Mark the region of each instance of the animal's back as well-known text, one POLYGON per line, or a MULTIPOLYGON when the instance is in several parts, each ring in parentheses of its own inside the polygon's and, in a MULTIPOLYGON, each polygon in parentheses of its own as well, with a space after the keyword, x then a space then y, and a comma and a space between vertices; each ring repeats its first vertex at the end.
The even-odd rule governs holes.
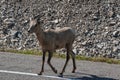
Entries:
POLYGON ((45 35, 46 40, 45 38, 46 43, 45 41, 46 45, 43 46, 48 47, 48 49, 58 49, 63 48, 67 45, 65 44, 69 44, 72 45, 75 38, 75 30, 69 27, 63 27, 65 28, 57 29, 50 29, 45 31, 46 37, 45 35))
POLYGON ((53 35, 58 35, 56 36, 63 35, 67 35, 65 34, 69 35, 67 34, 71 35, 69 36, 74 35, 75 37, 75 30, 73 28, 69 27, 65 27, 63 28, 51 29, 46 30, 45 33, 46 33, 52 36, 53 35))
POLYGON ((52 39, 52 37, 57 39, 58 41, 61 40, 66 41, 64 40, 68 41, 75 38, 75 30, 73 28, 69 27, 63 27, 65 28, 52 29, 46 30, 46 32, 52 39))
POLYGON ((65 27, 63 28, 54 30, 59 33, 63 32, 67 32, 68 33, 67 31, 72 32, 75 36, 75 30, 73 28, 69 27, 65 27))

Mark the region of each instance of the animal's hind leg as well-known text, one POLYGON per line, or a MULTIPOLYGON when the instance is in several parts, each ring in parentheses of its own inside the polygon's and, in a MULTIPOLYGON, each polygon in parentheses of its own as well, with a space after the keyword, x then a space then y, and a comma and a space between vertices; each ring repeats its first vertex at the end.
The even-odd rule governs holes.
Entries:
POLYGON ((70 58, 69 51, 67 49, 66 61, 61 73, 59 74, 62 75, 63 75, 63 72, 65 72, 65 69, 68 62, 70 58))
POLYGON ((75 73, 76 67, 75 55, 75 54, 71 49, 71 55, 73 63, 73 69, 72 73, 75 73))
POLYGON ((52 66, 51 62, 50 62, 53 55, 53 54, 54 53, 49 51, 48 55, 48 59, 47 62, 51 68, 56 74, 57 72, 57 70, 52 66))

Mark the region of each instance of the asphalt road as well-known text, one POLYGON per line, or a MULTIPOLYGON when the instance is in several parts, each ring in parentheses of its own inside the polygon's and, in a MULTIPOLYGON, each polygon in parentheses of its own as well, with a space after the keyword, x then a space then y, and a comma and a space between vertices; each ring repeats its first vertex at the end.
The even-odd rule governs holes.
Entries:
MULTIPOLYGON (((39 72, 41 68, 41 60, 42 60, 41 56, 29 55, 22 54, 8 53, 4 52, 0 52, 0 80, 68 80, 66 79, 71 80, 119 80, 120 78, 120 65, 111 64, 98 62, 82 61, 76 61, 77 67, 76 73, 71 73, 72 69, 72 61, 71 59, 67 66, 66 71, 63 76, 64 77, 58 77, 58 74, 55 74, 48 65, 49 64, 45 63, 45 71, 42 76, 38 76, 37 73, 39 73, 39 72)), ((58 71, 59 72, 61 71, 65 62, 65 59, 55 58, 53 58, 51 62, 58 71)))

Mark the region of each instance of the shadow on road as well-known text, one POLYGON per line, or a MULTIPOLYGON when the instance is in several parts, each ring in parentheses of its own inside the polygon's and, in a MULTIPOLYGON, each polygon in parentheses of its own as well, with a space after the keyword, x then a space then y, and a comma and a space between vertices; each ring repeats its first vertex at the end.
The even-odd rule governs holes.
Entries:
POLYGON ((68 75, 64 75, 65 77, 71 80, 119 80, 117 79, 105 77, 100 77, 95 75, 83 73, 77 72, 75 74, 78 76, 68 75), (84 76, 81 76, 82 75, 84 76))

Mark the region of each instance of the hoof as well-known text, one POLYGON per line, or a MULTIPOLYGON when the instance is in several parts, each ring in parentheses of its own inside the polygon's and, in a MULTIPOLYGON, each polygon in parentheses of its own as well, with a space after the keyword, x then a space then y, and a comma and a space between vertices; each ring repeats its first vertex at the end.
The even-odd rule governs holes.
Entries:
POLYGON ((57 70, 54 70, 55 73, 57 73, 57 70))
POLYGON ((75 73, 76 68, 74 69, 73 69, 72 73, 75 73))
POLYGON ((75 73, 75 70, 73 70, 72 73, 75 73))
POLYGON ((61 73, 57 76, 59 77, 63 77, 63 74, 61 73))
POLYGON ((41 72, 39 73, 38 74, 38 75, 42 75, 42 72, 41 72))

